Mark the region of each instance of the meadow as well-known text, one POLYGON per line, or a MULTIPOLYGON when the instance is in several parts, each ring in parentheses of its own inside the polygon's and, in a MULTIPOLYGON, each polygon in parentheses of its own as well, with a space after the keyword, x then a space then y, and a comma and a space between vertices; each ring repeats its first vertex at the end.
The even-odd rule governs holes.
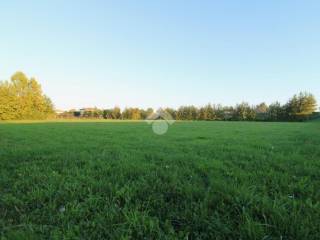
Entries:
POLYGON ((150 126, 144 122, 80 121, 62 121, 58 122, 12 122, 0 124, 0 239, 245 239, 320 239, 320 122, 296 123, 231 122, 177 122, 169 127, 169 131, 162 137, 153 133, 150 126))

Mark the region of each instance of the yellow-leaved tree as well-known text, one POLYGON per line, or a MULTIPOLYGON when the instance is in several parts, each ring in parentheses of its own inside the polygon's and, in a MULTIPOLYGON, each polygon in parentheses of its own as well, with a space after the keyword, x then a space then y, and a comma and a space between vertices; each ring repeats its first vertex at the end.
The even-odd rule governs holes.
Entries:
POLYGON ((0 120, 10 120, 33 119, 45 119, 54 116, 54 109, 53 105, 51 101, 48 97, 43 94, 40 84, 33 78, 28 78, 24 73, 20 72, 16 72, 9 81, 0 82, 0 120))

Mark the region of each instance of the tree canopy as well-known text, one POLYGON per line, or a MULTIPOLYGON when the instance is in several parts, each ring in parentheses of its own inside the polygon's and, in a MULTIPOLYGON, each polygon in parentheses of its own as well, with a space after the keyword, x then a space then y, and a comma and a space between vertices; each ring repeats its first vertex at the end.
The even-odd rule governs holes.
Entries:
POLYGON ((290 119, 297 120, 304 119, 311 115, 316 109, 317 103, 315 98, 312 94, 305 92, 301 92, 297 95, 294 95, 289 101, 286 106, 288 114, 290 119))
MULTIPOLYGON (((236 105, 235 107, 210 104, 200 107, 192 106, 181 106, 177 109, 169 108, 160 109, 167 112, 173 119, 180 120, 224 120, 247 121, 300 121, 313 118, 317 109, 317 103, 315 97, 311 93, 301 92, 292 97, 286 104, 282 105, 278 102, 268 105, 264 102, 255 106, 250 105, 245 102, 236 105)), ((45 119, 56 115, 53 104, 49 98, 43 93, 40 85, 35 78, 29 78, 22 72, 16 72, 9 81, 4 81, 0 82, 0 120, 40 119, 45 119)), ((135 107, 126 108, 122 111, 118 106, 112 109, 100 109, 96 108, 85 108, 78 110, 68 110, 57 116, 61 118, 94 118, 117 119, 139 120, 146 119, 155 112, 152 108, 146 110, 135 107)))
POLYGON ((0 120, 9 120, 32 119, 44 119, 54 115, 54 109, 53 105, 51 101, 47 96, 43 94, 40 84, 36 80, 35 78, 29 78, 22 72, 17 72, 11 77, 10 81, 6 81, 0 82, 0 120))
MULTIPOLYGON (((299 121, 311 119, 318 115, 315 113, 317 104, 314 96, 309 93, 302 92, 297 95, 294 95, 286 104, 282 105, 278 102, 268 105, 264 102, 257 105, 250 105, 245 102, 236 105, 235 107, 210 104, 200 107, 192 106, 182 106, 176 109, 170 108, 162 108, 158 110, 164 111, 171 116, 172 119, 179 120, 207 120, 205 121, 220 120, 247 121, 299 121)), ((151 107, 146 110, 132 107, 126 108, 122 111, 119 107, 114 107, 116 108, 102 110, 94 108, 85 109, 82 114, 78 111, 74 110, 67 111, 59 116, 63 118, 77 117, 84 118, 103 118, 108 119, 141 120, 147 119, 155 112, 151 107)))
MULTIPOLYGON (((264 102, 257 105, 250 105, 245 102, 236 105, 235 107, 210 104, 200 107, 192 106, 181 106, 177 109, 169 108, 161 108, 161 111, 164 111, 170 115, 174 120, 204 120, 208 121, 213 120, 223 120, 246 121, 300 121, 314 118, 315 111, 317 110, 317 103, 315 98, 311 93, 302 92, 293 96, 286 104, 282 105, 278 102, 268 105, 264 102)), ((146 119, 154 113, 154 109, 150 108, 146 110, 138 108, 131 108, 133 107, 125 108, 122 112, 119 107, 111 109, 100 110, 96 108, 88 109, 91 111, 85 111, 84 114, 74 114, 75 117, 90 118, 120 119, 131 120, 141 120, 146 119)), ((61 115, 61 117, 72 117, 72 111, 68 111, 61 115)))

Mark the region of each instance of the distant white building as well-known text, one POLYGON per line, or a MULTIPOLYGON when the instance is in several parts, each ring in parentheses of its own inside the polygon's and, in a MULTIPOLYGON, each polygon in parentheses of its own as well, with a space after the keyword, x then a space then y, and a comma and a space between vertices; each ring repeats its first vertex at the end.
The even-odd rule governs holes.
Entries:
POLYGON ((64 113, 66 111, 55 109, 55 113, 58 115, 64 113))

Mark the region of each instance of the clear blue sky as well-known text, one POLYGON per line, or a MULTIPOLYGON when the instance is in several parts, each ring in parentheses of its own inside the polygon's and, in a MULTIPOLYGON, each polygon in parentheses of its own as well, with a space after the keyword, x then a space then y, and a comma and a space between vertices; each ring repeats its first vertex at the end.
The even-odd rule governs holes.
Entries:
POLYGON ((320 1, 296 0, 244 1, 195 1, 180 0, 138 1, 67 1, 63 0, 47 1, 19 1, 11 0, 0 2, 0 80, 8 79, 16 70, 23 70, 27 75, 36 77, 41 83, 46 94, 50 96, 57 108, 63 109, 95 106, 99 107, 128 106, 150 107, 169 106, 174 107, 188 104, 201 105, 209 102, 233 105, 244 100, 254 104, 264 101, 270 103, 276 100, 284 102, 291 96, 301 90, 313 92, 320 101, 320 1))

